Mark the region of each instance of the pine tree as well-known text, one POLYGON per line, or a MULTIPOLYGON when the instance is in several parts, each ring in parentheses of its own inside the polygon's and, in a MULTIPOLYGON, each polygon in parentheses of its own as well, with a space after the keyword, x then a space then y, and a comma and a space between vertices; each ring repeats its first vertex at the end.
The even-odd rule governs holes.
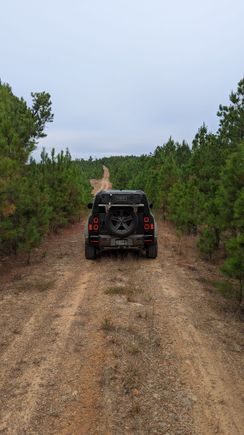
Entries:
POLYGON ((244 78, 242 78, 238 84, 236 92, 231 92, 230 97, 230 105, 220 105, 219 110, 217 114, 220 119, 220 127, 218 133, 221 140, 222 145, 230 151, 242 141, 244 140, 244 78))
POLYGON ((175 223, 177 228, 186 233, 196 233, 197 227, 201 222, 201 213, 203 205, 203 196, 191 180, 186 182, 179 182, 175 184, 171 189, 169 195, 169 207, 170 219, 175 223))
POLYGON ((226 260, 220 270, 226 275, 239 281, 239 294, 238 299, 240 304, 242 302, 243 294, 244 269, 244 235, 242 234, 238 236, 229 240, 227 244, 227 250, 228 256, 226 260))

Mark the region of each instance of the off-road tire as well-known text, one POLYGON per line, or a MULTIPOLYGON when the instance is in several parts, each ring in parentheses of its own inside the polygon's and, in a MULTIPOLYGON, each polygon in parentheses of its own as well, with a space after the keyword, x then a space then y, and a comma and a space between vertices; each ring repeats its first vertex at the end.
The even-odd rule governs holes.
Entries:
POLYGON ((137 225, 137 220, 138 222, 137 216, 134 212, 132 208, 128 207, 122 207, 120 208, 111 208, 109 212, 106 217, 106 225, 109 233, 115 235, 119 237, 126 237, 134 232, 137 225))
POLYGON ((86 243, 85 246, 85 258, 91 260, 96 259, 96 253, 97 255, 96 249, 93 245, 86 243))
POLYGON ((155 244, 149 245, 146 249, 146 254, 147 258, 150 258, 155 259, 157 257, 158 249, 157 242, 153 243, 155 244))

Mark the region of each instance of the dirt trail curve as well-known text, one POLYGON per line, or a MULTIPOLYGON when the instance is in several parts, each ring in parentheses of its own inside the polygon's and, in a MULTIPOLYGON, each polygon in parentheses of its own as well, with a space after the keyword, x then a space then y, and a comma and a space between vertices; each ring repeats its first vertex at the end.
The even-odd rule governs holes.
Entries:
MULTIPOLYGON (((58 236, 51 236, 34 255, 31 266, 25 266, 21 259, 2 262, 0 269, 0 433, 11 435, 48 435, 52 434, 87 435, 142 435, 155 434, 180 435, 243 434, 243 372, 241 324, 230 309, 231 303, 208 289, 207 281, 216 275, 215 266, 201 262, 194 249, 195 240, 188 238, 183 243, 184 255, 179 255, 177 241, 173 228, 159 220, 159 256, 156 261, 134 254, 104 254, 94 262, 84 260, 83 224, 75 225, 58 236)), ((106 167, 103 181, 97 181, 96 189, 111 187, 106 167)))

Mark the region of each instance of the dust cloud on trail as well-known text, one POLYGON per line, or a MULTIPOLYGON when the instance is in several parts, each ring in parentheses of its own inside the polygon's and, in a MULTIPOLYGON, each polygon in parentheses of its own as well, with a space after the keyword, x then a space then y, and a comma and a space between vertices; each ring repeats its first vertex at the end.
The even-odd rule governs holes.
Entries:
POLYGON ((109 179, 110 175, 109 170, 106 166, 103 165, 103 169, 104 173, 103 174, 103 178, 99 180, 95 179, 91 179, 90 182, 91 186, 93 187, 92 194, 94 195, 100 191, 104 190, 108 190, 112 188, 112 184, 109 179))

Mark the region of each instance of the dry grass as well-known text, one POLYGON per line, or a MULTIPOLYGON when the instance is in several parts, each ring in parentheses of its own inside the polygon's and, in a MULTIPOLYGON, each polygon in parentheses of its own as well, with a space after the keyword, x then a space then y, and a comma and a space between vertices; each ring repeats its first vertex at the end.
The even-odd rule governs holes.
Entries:
POLYGON ((109 288, 105 290, 105 294, 113 296, 111 295, 123 295, 127 294, 128 290, 126 287, 120 286, 112 286, 114 287, 109 287, 109 288))
POLYGON ((26 291, 31 292, 29 291, 40 292, 44 292, 49 290, 53 288, 55 284, 56 280, 50 280, 36 279, 37 280, 29 281, 17 281, 15 285, 19 292, 20 291, 26 291))
POLYGON ((202 283, 203 283, 206 288, 210 290, 215 291, 219 293, 223 296, 228 299, 236 299, 238 294, 238 292, 235 283, 234 283, 229 280, 216 280, 210 279, 203 277, 201 277, 197 280, 202 283))
POLYGON ((105 331, 106 332, 112 331, 114 330, 114 326, 112 320, 106 317, 105 317, 102 322, 101 329, 105 331))
POLYGON ((113 296, 114 295, 124 295, 128 297, 129 297, 139 292, 139 289, 135 287, 123 286, 112 286, 114 287, 109 287, 109 288, 105 290, 105 294, 113 296))
POLYGON ((125 394, 128 394, 133 389, 139 387, 140 383, 139 378, 139 373, 138 368, 131 364, 131 365, 128 364, 122 376, 122 380, 125 394))
POLYGON ((127 302, 136 302, 137 300, 137 296, 141 293, 141 289, 135 286, 112 286, 105 290, 105 294, 112 296, 116 296, 117 295, 126 297, 127 302))

